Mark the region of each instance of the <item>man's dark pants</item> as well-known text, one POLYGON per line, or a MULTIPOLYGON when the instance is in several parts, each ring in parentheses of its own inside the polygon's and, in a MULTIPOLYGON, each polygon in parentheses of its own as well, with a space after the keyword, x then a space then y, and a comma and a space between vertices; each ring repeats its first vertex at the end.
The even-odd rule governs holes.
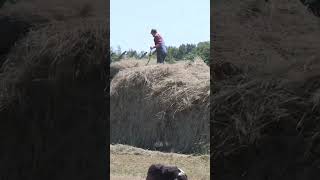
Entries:
POLYGON ((166 51, 161 49, 157 49, 157 63, 161 63, 164 64, 165 59, 167 55, 167 52, 166 51))

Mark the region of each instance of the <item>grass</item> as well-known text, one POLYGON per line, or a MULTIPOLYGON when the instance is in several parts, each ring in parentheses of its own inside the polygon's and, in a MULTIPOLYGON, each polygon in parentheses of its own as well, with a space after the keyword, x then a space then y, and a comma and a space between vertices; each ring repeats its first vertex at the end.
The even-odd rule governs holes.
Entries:
POLYGON ((160 163, 168 165, 175 165, 184 170, 187 174, 189 179, 196 180, 210 180, 210 159, 208 155, 199 156, 187 155, 172 153, 165 153, 154 151, 150 151, 125 145, 110 145, 110 174, 111 180, 123 180, 127 179, 134 180, 140 180, 145 179, 149 166, 154 163, 160 163))
POLYGON ((111 175, 110 178, 112 180, 130 180, 128 179, 133 180, 145 180, 145 178, 137 176, 117 176, 111 175))

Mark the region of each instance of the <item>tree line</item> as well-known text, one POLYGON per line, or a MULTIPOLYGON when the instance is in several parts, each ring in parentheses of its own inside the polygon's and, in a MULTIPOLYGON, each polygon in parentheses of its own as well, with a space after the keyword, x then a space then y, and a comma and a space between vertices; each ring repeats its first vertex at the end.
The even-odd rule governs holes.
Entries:
MULTIPOLYGON (((193 61, 196 57, 200 57, 205 62, 209 65, 210 55, 210 41, 206 41, 204 42, 200 42, 197 44, 183 44, 178 47, 170 46, 167 47, 168 54, 167 55, 166 61, 172 62, 177 61, 185 60, 189 60, 193 61)), ((119 46, 115 49, 111 48, 111 61, 117 61, 122 59, 129 58, 141 59, 148 58, 148 52, 144 51, 138 52, 135 50, 122 51, 120 46, 119 46)), ((155 54, 151 55, 155 58, 155 54)))

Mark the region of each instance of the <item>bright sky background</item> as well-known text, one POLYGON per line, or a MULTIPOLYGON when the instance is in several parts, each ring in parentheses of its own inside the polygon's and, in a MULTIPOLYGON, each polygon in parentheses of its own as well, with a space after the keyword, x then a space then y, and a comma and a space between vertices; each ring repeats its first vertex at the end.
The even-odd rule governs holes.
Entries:
POLYGON ((154 28, 162 35, 167 46, 178 46, 182 44, 191 43, 195 44, 202 41, 210 41, 210 0, 163 0, 159 1, 149 0, 111 0, 110 5, 110 46, 116 50, 119 45, 122 51, 131 49, 139 51, 149 51, 149 47, 154 44, 152 35, 150 33, 151 29, 154 28))

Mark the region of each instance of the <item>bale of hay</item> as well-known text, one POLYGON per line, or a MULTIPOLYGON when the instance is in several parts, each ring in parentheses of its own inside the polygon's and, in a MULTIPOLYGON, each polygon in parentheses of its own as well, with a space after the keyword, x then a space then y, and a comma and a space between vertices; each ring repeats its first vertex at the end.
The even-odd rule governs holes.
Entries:
POLYGON ((208 151, 209 137, 209 98, 210 92, 209 85, 210 75, 209 68, 204 62, 196 62, 194 63, 182 63, 170 65, 151 65, 125 69, 119 72, 111 81, 110 98, 110 109, 111 143, 115 143, 128 144, 143 148, 154 149, 160 148, 165 151, 172 150, 178 152, 199 152, 208 151))

